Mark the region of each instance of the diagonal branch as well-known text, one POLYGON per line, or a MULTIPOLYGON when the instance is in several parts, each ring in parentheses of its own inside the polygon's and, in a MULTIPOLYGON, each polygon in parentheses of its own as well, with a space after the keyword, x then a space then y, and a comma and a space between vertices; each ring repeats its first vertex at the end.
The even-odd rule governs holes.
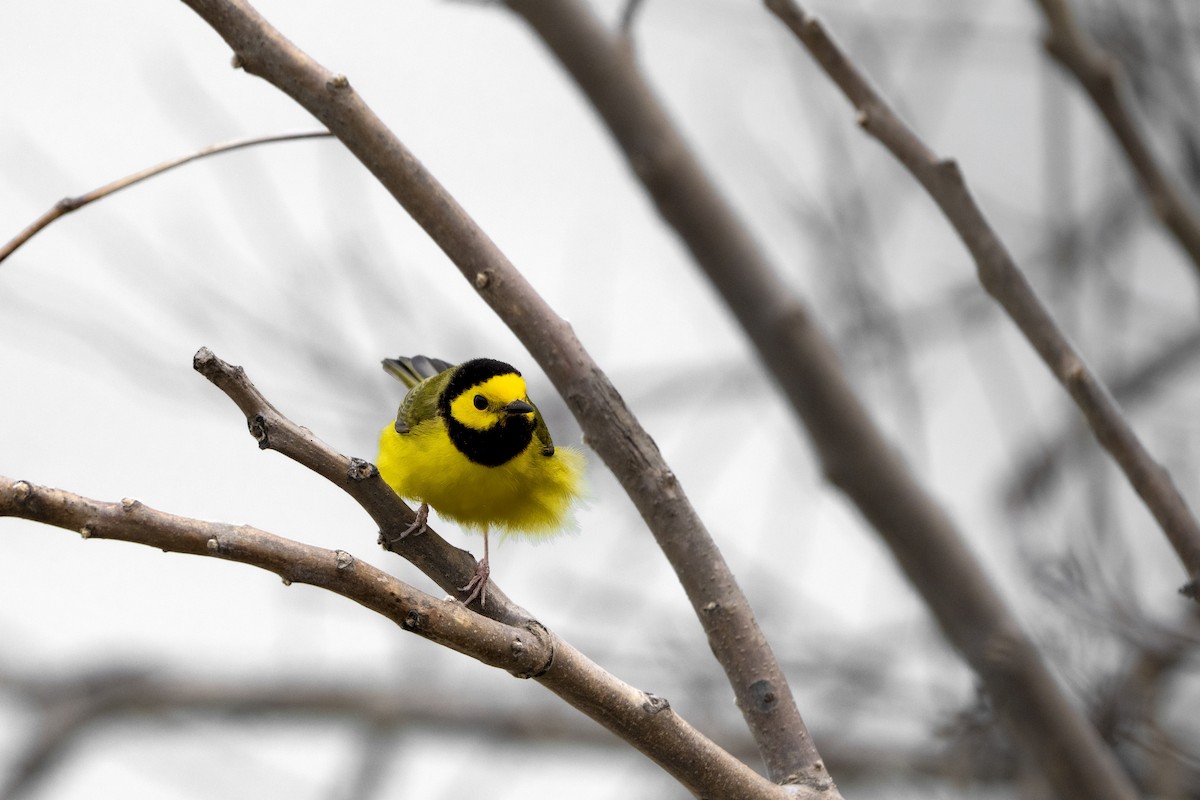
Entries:
POLYGON ((637 68, 630 53, 579 1, 508 0, 507 4, 530 24, 591 100, 662 215, 676 231, 733 312, 809 432, 828 479, 849 497, 880 534, 935 616, 946 636, 977 671, 1015 742, 1031 756, 1063 797, 1130 798, 1133 790, 1098 737, 1053 678, 1034 645, 968 548, 954 523, 917 480, 877 426, 853 390, 826 336, 713 184, 637 68))
POLYGON ((237 140, 209 146, 190 154, 166 161, 116 180, 78 196, 63 198, 8 242, 0 246, 0 264, 43 229, 58 219, 91 203, 104 198, 140 182, 196 160, 244 148, 273 143, 315 138, 328 138, 333 135, 326 131, 271 135, 237 140))
POLYGON ((1147 136, 1139 124, 1123 89, 1118 61, 1099 47, 1080 25, 1073 12, 1069 0, 1037 0, 1049 27, 1043 39, 1046 52, 1075 77, 1105 120, 1124 153, 1146 196, 1154 213, 1167 228, 1188 256, 1194 269, 1200 274, 1200 216, 1156 156, 1147 136))
POLYGON ((786 679, 728 565, 654 443, 566 323, 544 301, 487 236, 354 91, 345 76, 332 74, 296 47, 243 0, 183 0, 233 47, 236 63, 284 91, 330 129, 428 233, 530 351, 563 396, 585 432, 589 445, 603 458, 634 502, 676 573, 733 688, 738 703, 764 755, 771 777, 780 782, 799 782, 837 795, 799 714, 786 679))
POLYGON ((1148 452, 1106 387, 1083 360, 1034 291, 973 198, 956 162, 936 156, 884 101, 818 22, 790 0, 768 0, 769 7, 785 22, 856 109, 860 126, 884 145, 911 173, 942 211, 974 259, 982 286, 1006 311, 1080 409, 1101 445, 1109 452, 1163 530, 1191 579, 1182 591, 1200 602, 1200 524, 1165 469, 1148 452))

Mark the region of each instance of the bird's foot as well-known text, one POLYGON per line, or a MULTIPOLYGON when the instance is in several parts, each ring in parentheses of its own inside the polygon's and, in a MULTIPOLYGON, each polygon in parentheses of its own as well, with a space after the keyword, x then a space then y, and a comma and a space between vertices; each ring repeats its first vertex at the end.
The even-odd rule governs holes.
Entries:
POLYGON ((485 555, 484 559, 478 561, 474 574, 465 586, 461 587, 459 591, 469 591, 470 593, 464 601, 464 605, 470 605, 478 596, 481 608, 486 607, 486 588, 490 575, 489 558, 485 555))
POLYGON ((427 529, 427 524, 429 509, 428 504, 422 503, 417 512, 414 521, 405 529, 396 534, 385 533, 382 529, 379 533, 378 543, 389 549, 410 534, 417 535, 424 533, 427 529))
POLYGON ((429 512, 429 508, 428 504, 423 502, 417 510, 413 523, 398 535, 401 540, 410 534, 417 535, 424 533, 427 529, 427 523, 429 512))

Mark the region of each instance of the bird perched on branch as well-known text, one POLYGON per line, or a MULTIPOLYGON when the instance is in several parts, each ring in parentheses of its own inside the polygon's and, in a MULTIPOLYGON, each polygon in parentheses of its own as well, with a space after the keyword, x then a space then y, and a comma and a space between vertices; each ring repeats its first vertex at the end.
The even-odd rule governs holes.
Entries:
POLYGON ((384 370, 403 382, 409 390, 400 405, 394 422, 382 430, 377 466, 383 479, 403 498, 421 502, 416 521, 402 535, 424 531, 430 506, 442 517, 484 534, 484 556, 469 583, 460 589, 471 592, 464 603, 468 605, 478 596, 485 605, 489 571, 488 530, 543 539, 573 525, 572 506, 582 492, 584 456, 573 448, 555 447, 544 419, 528 397, 525 380, 510 364, 484 357, 453 365, 439 359, 418 356, 383 360, 384 370))

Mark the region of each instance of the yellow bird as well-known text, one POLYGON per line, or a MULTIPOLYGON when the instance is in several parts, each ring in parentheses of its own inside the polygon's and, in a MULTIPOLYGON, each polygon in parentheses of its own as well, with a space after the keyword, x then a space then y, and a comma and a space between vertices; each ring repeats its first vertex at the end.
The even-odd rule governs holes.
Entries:
POLYGON ((403 382, 409 389, 399 407, 395 421, 382 429, 377 466, 382 477, 401 497, 421 503, 415 523, 401 535, 424 531, 430 506, 443 518, 484 533, 484 556, 470 582, 460 590, 470 592, 466 605, 479 596, 481 607, 486 603, 486 586, 489 575, 488 530, 543 539, 573 525, 572 506, 582 493, 584 456, 570 447, 555 447, 544 419, 529 399, 524 378, 509 363, 480 357, 455 366, 440 360, 419 356, 383 360, 383 369, 403 382))

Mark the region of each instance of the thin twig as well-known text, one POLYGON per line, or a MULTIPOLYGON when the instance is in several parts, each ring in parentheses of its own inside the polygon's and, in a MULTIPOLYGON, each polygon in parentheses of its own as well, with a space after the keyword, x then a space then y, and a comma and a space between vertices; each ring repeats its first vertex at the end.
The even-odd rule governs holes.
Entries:
MULTIPOLYGON (((591 100, 662 215, 677 232, 737 318, 809 432, 828 480, 848 496, 877 530, 933 612, 946 635, 978 673, 1012 735, 1065 796, 1096 785, 1095 798, 1128 798, 1132 795, 1111 756, 1053 678, 1037 650, 966 545, 953 521, 913 476, 911 469, 889 444, 851 386, 827 337, 714 185, 617 38, 578 1, 508 0, 508 5, 531 25, 591 100)), ((769 750, 768 768, 803 761, 813 750, 769 750)), ((785 746, 795 730, 780 729, 759 747, 785 746)))
POLYGON ((1036 0, 1046 19, 1048 30, 1043 40, 1046 51, 1064 68, 1074 76, 1090 97, 1124 152, 1154 212, 1188 255, 1194 269, 1200 274, 1200 216, 1156 156, 1128 101, 1117 59, 1100 48, 1078 23, 1068 0, 1036 0))
POLYGON ((0 264, 36 234, 56 220, 82 207, 111 195, 121 190, 190 162, 211 156, 258 145, 316 138, 328 138, 333 135, 327 131, 315 131, 248 138, 212 145, 190 154, 167 161, 124 177, 75 197, 68 197, 59 201, 7 243, 0 247, 0 264))
POLYGON ((1180 590, 1200 602, 1196 592, 1200 579, 1200 524, 1168 474, 1152 457, 1105 386, 1083 360, 1042 303, 973 198, 956 161, 937 157, 891 109, 818 22, 791 0, 768 0, 769 7, 784 21, 856 109, 860 126, 888 149, 905 166, 938 205, 973 257, 981 284, 1013 320, 1081 410, 1096 437, 1115 460, 1167 536, 1189 576, 1189 583, 1180 590))
POLYGON ((796 783, 837 794, 804 727, 787 681, 728 565, 655 444, 571 330, 570 325, 552 310, 490 239, 356 93, 345 76, 332 73, 303 53, 243 0, 183 0, 232 46, 239 66, 279 87, 330 129, 429 234, 529 350, 558 389, 583 428, 588 443, 610 467, 642 515, 676 573, 732 685, 737 701, 760 745, 776 740, 765 752, 784 754, 785 760, 767 757, 771 777, 779 782, 796 783))

